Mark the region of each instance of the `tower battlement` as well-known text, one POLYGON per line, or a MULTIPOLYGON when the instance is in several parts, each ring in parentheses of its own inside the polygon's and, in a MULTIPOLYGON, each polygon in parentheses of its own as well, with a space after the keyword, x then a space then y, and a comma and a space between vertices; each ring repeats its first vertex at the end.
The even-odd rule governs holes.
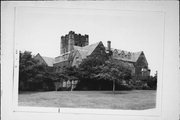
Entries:
POLYGON ((70 31, 69 33, 63 36, 61 36, 61 41, 60 45, 61 43, 60 48, 60 53, 63 54, 70 51, 74 49, 74 46, 78 46, 82 47, 88 45, 89 45, 89 37, 86 33, 85 35, 77 34, 73 31, 70 31))

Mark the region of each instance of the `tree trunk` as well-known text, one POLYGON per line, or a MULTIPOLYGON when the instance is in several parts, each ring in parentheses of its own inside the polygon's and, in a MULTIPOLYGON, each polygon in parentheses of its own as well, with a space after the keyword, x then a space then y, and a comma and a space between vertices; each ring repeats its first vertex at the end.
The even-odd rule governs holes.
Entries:
POLYGON ((113 93, 115 93, 115 80, 113 80, 113 93))
POLYGON ((73 79, 71 82, 71 91, 73 91, 73 79))
POLYGON ((67 84, 67 80, 66 82, 66 91, 68 87, 67 84))

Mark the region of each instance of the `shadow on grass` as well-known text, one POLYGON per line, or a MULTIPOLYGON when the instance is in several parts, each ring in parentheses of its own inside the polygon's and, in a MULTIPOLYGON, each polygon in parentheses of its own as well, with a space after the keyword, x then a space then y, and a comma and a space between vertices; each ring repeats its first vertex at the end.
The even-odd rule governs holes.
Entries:
MULTIPOLYGON (((96 92, 94 93, 100 92, 104 94, 129 94, 129 91, 113 91, 115 92, 111 91, 94 91, 88 90, 90 91, 74 91, 75 92, 84 92, 82 93, 87 92, 96 92)), ((29 94, 27 95, 40 93, 51 92, 56 92, 54 91, 19 91, 18 94, 29 94)), ((68 91, 55 91, 58 92, 68 92, 68 91)), ((69 92, 74 92, 72 91, 70 91, 69 92)))
POLYGON ((35 94, 45 92, 43 93, 47 92, 51 92, 49 91, 19 91, 18 94, 29 94, 27 95, 31 94, 35 94))
POLYGON ((104 94, 129 94, 129 91, 113 91, 115 92, 111 91, 103 91, 104 94))

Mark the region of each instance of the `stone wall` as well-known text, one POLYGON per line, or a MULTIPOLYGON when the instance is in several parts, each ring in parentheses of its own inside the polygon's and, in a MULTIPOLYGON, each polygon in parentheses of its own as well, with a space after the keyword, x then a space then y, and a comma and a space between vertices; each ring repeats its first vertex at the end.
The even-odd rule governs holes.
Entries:
POLYGON ((91 54, 89 57, 100 57, 106 59, 108 58, 108 54, 107 56, 106 51, 104 46, 101 41, 99 44, 91 54))
POLYGON ((135 77, 138 79, 145 79, 150 76, 150 71, 148 67, 148 64, 145 57, 143 53, 142 53, 135 64, 134 63, 135 69, 135 77))
POLYGON ((74 46, 78 46, 82 47, 85 46, 89 44, 89 36, 85 34, 86 35, 76 34, 75 32, 71 31, 69 33, 64 36, 61 36, 60 49, 60 54, 63 54, 72 50, 73 50, 73 46, 76 45, 74 46))

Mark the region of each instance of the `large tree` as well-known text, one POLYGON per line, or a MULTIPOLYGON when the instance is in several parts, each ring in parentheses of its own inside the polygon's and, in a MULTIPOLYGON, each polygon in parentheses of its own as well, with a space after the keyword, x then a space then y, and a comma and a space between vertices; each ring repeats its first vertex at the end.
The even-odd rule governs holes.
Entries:
POLYGON ((34 80, 34 77, 37 73, 38 69, 45 69, 42 66, 38 67, 37 68, 37 63, 32 57, 31 52, 27 51, 23 52, 20 52, 20 56, 19 71, 19 89, 21 90, 25 90, 29 88, 29 82, 34 80))
POLYGON ((80 83, 81 88, 87 86, 87 89, 102 89, 109 88, 109 87, 111 84, 108 83, 111 82, 112 82, 112 86, 113 91, 115 91, 115 84, 123 85, 123 81, 129 81, 127 80, 131 79, 131 70, 130 66, 126 63, 122 62, 117 62, 116 60, 110 59, 100 59, 97 57, 89 57, 85 59, 84 59, 78 69, 78 78, 80 79, 80 83), (110 85, 108 86, 106 85, 110 85))
POLYGON ((123 62, 117 62, 116 60, 110 59, 106 61, 105 64, 102 65, 97 68, 98 69, 98 73, 96 74, 94 74, 94 78, 101 80, 103 80, 112 81, 113 83, 112 89, 114 93, 115 90, 115 85, 118 83, 120 85, 124 84, 122 83, 125 82, 131 79, 131 70, 130 66, 127 66, 129 65, 123 62))
POLYGON ((26 51, 24 52, 20 52, 20 56, 19 71, 19 90, 36 90, 40 89, 49 90, 53 90, 53 80, 57 79, 55 74, 48 71, 46 66, 38 61, 34 59, 31 53, 32 52, 26 51))
POLYGON ((82 89, 93 90, 97 90, 97 81, 98 80, 94 79, 94 74, 97 74, 98 72, 98 68, 97 70, 98 66, 99 66, 104 64, 106 59, 103 59, 102 56, 98 56, 94 57, 95 56, 91 57, 93 56, 89 57, 91 56, 87 57, 86 59, 83 59, 82 63, 80 65, 77 70, 76 76, 78 77, 79 81, 78 85, 77 86, 78 88, 76 89, 82 89))
POLYGON ((72 92, 73 88, 73 84, 72 86, 73 82, 73 81, 78 80, 78 76, 79 78, 78 74, 79 76, 78 70, 79 69, 74 66, 69 66, 65 67, 63 71, 60 73, 58 73, 60 79, 65 82, 66 80, 66 85, 68 80, 71 82, 71 88, 70 88, 72 92))

